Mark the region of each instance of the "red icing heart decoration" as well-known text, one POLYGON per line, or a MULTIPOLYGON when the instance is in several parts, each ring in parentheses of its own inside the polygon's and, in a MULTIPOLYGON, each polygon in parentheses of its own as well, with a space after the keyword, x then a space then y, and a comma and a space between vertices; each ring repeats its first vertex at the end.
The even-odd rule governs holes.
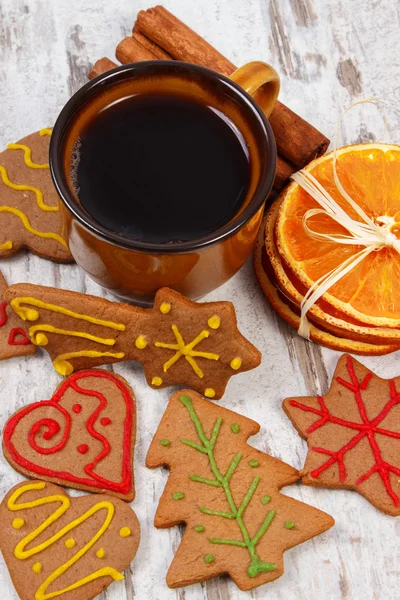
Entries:
POLYGON ((3 449, 5 457, 15 469, 32 478, 38 478, 93 492, 106 492, 128 501, 134 500, 133 453, 135 438, 136 421, 134 393, 123 378, 102 370, 85 370, 71 375, 60 385, 51 399, 33 403, 16 412, 7 422, 3 434, 3 449))

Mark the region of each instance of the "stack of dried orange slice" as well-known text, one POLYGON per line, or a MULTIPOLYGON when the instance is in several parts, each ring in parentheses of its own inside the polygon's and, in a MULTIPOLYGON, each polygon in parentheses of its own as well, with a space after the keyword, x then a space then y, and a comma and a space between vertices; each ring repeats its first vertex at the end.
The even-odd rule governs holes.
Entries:
MULTIPOLYGON (((400 348, 400 254, 395 248, 384 246, 369 254, 322 295, 308 311, 309 337, 314 341, 330 348, 359 354, 374 355, 389 353, 400 348)), ((319 208, 319 203, 296 182, 292 182, 270 207, 255 252, 256 273, 266 296, 277 313, 290 325, 298 330, 300 323, 300 306, 305 294, 321 278, 363 249, 362 245, 342 244, 330 239, 314 239, 305 231, 303 217, 310 209, 319 208)), ((363 144, 341 148, 337 152, 336 170, 341 183, 348 194, 378 226, 383 225, 400 239, 400 146, 381 144, 363 144)), ((310 163, 306 168, 353 220, 363 221, 340 193, 334 181, 333 168, 333 152, 310 163)), ((320 212, 306 221, 313 231, 334 236, 350 234, 347 230, 328 215, 320 212)))

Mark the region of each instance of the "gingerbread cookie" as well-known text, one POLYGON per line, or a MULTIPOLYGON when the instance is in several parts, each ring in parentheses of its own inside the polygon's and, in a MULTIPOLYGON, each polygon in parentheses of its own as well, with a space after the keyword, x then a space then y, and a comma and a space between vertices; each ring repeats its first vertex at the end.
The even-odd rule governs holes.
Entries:
POLYGON ((55 597, 68 600, 90 600, 99 594, 114 581, 123 580, 122 571, 127 568, 137 552, 140 538, 140 528, 136 515, 127 504, 118 499, 103 495, 89 495, 71 499, 62 488, 42 481, 29 482, 25 481, 11 489, 0 505, 0 547, 14 585, 21 600, 49 600, 55 597))
POLYGON ((27 328, 25 325, 3 299, 3 295, 8 286, 1 272, 0 273, 0 360, 11 358, 17 356, 21 356, 33 354, 37 349, 31 342, 27 333, 27 328))
POLYGON ((7 422, 3 430, 3 452, 10 465, 27 477, 39 478, 73 488, 96 492, 104 492, 130 502, 134 497, 133 462, 136 422, 134 393, 122 377, 102 370, 80 371, 69 377, 59 386, 51 399, 39 401, 21 408, 7 422))
POLYGON ((153 309, 144 309, 68 291, 26 284, 19 284, 10 287, 4 295, 19 316, 30 323, 29 332, 32 342, 44 347, 51 357, 54 366, 61 375, 69 375, 75 370, 127 360, 135 360, 143 364, 148 384, 155 388, 178 384, 190 386, 210 398, 217 399, 221 397, 231 376, 254 368, 260 364, 262 354, 238 332, 234 306, 229 302, 195 303, 169 288, 162 288, 157 292, 153 309))
POLYGON ((0 259, 15 254, 23 248, 27 248, 34 254, 59 262, 72 262, 73 258, 69 251, 63 235, 59 199, 51 178, 48 160, 51 129, 44 129, 24 138, 15 144, 9 144, 6 150, 0 153, 0 259))
POLYGON ((330 516, 310 506, 281 494, 279 489, 298 480, 299 474, 294 468, 248 445, 246 440, 261 429, 256 422, 210 402, 191 391, 179 391, 173 395, 152 442, 146 461, 148 468, 168 466, 171 472, 155 516, 155 527, 166 528, 185 522, 186 530, 167 575, 167 584, 174 589, 228 573, 241 590, 249 590, 278 578, 283 572, 283 552, 329 529, 335 523, 330 516))
POLYGON ((400 377, 390 380, 381 379, 349 355, 343 355, 338 362, 329 392, 325 396, 288 398, 283 402, 283 408, 301 436, 307 440, 309 450, 304 468, 301 473, 303 483, 309 485, 356 490, 381 511, 394 516, 400 516, 400 377))

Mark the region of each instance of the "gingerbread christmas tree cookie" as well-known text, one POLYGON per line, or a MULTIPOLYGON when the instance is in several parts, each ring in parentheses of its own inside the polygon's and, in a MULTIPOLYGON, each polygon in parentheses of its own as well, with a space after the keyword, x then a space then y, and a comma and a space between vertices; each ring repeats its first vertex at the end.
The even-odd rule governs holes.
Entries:
POLYGON ((381 379, 349 355, 343 355, 338 362, 329 392, 325 396, 288 398, 283 402, 283 408, 301 436, 307 440, 309 450, 304 468, 301 473, 303 484, 356 490, 381 511, 394 516, 400 515, 400 377, 389 380, 381 379))
POLYGON ((314 508, 280 493, 281 488, 298 480, 298 472, 288 465, 247 445, 247 439, 259 431, 259 425, 247 418, 212 403, 192 391, 180 391, 173 395, 152 442, 146 461, 148 467, 153 468, 165 465, 170 468, 170 475, 155 515, 155 527, 164 528, 186 523, 186 531, 167 574, 167 583, 171 588, 184 587, 228 572, 240 589, 249 590, 278 578, 283 572, 283 552, 329 529, 335 523, 330 516, 314 508))
POLYGON ((58 196, 51 178, 48 160, 51 129, 44 129, 24 138, 15 144, 9 144, 6 150, 0 153, 0 259, 12 255, 25 248, 38 255, 59 262, 72 262, 72 258, 63 235, 58 196))
POLYGON ((157 292, 153 309, 143 309, 120 303, 107 301, 101 298, 57 289, 27 284, 20 284, 9 287, 5 296, 17 314, 28 323, 31 340, 48 352, 57 371, 62 375, 69 375, 76 370, 127 360, 135 360, 143 364, 148 384, 155 388, 178 384, 189 386, 210 398, 217 399, 221 397, 231 376, 254 368, 260 364, 261 354, 238 330, 234 306, 229 302, 195 303, 169 288, 162 288, 157 292))
POLYGON ((8 286, 1 272, 0 273, 0 360, 8 359, 17 356, 22 356, 32 354, 36 351, 36 347, 30 340, 27 332, 27 328, 24 323, 14 312, 8 304, 3 298, 3 295, 8 286))
POLYGON ((122 377, 103 370, 91 370, 74 373, 59 386, 51 399, 38 401, 23 407, 10 418, 3 429, 3 454, 11 465, 25 476, 42 479, 74 488, 113 495, 127 501, 132 501, 134 497, 133 466, 133 454, 136 426, 136 411, 133 391, 122 377))
POLYGON ((113 582, 124 579, 122 571, 127 568, 137 552, 140 536, 140 527, 134 511, 125 503, 118 499, 103 495, 88 495, 71 499, 62 488, 42 481, 25 482, 11 489, 2 502, 0 508, 0 548, 16 590, 21 600, 50 600, 54 597, 69 600, 90 600, 99 594, 113 582))

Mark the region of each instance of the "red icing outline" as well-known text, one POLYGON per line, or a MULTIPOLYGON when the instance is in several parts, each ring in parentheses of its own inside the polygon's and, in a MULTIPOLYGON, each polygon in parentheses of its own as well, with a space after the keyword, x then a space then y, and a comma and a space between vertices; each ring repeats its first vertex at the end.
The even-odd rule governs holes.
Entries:
POLYGON ((0 327, 2 327, 7 323, 8 317, 6 311, 7 303, 8 302, 4 301, 0 303, 0 327))
POLYGON ((4 445, 15 463, 36 474, 48 477, 61 479, 83 485, 104 489, 123 494, 127 494, 131 490, 133 474, 132 469, 131 443, 134 405, 129 391, 121 381, 109 373, 95 370, 88 370, 75 373, 66 379, 52 399, 36 402, 24 408, 12 417, 6 424, 3 435, 4 445), (47 427, 47 431, 43 434, 44 439, 49 439, 60 430, 59 424, 51 418, 43 419, 34 424, 28 434, 28 441, 32 448, 42 454, 54 454, 64 447, 69 438, 71 418, 65 409, 58 404, 65 393, 70 387, 79 394, 95 397, 99 400, 99 405, 86 421, 86 427, 90 435, 102 443, 103 449, 97 457, 84 468, 86 474, 94 479, 86 479, 75 476, 69 472, 57 471, 36 465, 20 455, 11 440, 16 427, 25 416, 38 407, 49 406, 62 411, 67 421, 65 432, 60 443, 53 448, 41 448, 36 444, 35 437, 41 426, 47 427), (77 382, 88 377, 99 377, 107 379, 117 386, 121 392, 126 406, 126 416, 124 422, 124 429, 122 467, 122 483, 116 483, 103 478, 92 471, 97 464, 110 453, 111 447, 107 439, 93 428, 101 412, 107 407, 108 403, 104 395, 98 391, 81 388, 77 382))
POLYGON ((29 345, 31 342, 26 333, 22 328, 13 328, 10 332, 8 340, 8 344, 16 346, 21 345, 29 345), (17 335, 21 335, 22 339, 21 340, 17 340, 15 339, 17 335))
POLYGON ((345 482, 346 470, 343 459, 347 452, 354 448, 363 438, 367 437, 375 459, 375 465, 358 479, 355 484, 359 485, 370 477, 375 471, 379 474, 387 492, 396 507, 400 506, 400 500, 391 485, 389 472, 400 475, 400 469, 383 460, 380 448, 375 438, 375 434, 384 435, 396 439, 400 439, 400 432, 395 432, 378 427, 393 407, 400 403, 400 394, 396 391, 394 379, 389 381, 390 389, 390 399, 378 415, 372 420, 368 419, 364 402, 361 394, 367 387, 373 375, 369 372, 360 384, 355 372, 353 360, 349 355, 346 365, 351 381, 346 381, 339 377, 335 378, 337 382, 352 392, 358 407, 362 423, 357 423, 331 415, 321 396, 317 397, 321 410, 316 409, 293 400, 288 404, 303 411, 313 413, 321 417, 307 429, 305 433, 310 434, 324 425, 328 422, 353 429, 359 432, 339 450, 335 452, 327 449, 316 447, 309 448, 315 452, 327 455, 332 457, 309 474, 316 479, 333 464, 338 463, 340 482, 345 482))

